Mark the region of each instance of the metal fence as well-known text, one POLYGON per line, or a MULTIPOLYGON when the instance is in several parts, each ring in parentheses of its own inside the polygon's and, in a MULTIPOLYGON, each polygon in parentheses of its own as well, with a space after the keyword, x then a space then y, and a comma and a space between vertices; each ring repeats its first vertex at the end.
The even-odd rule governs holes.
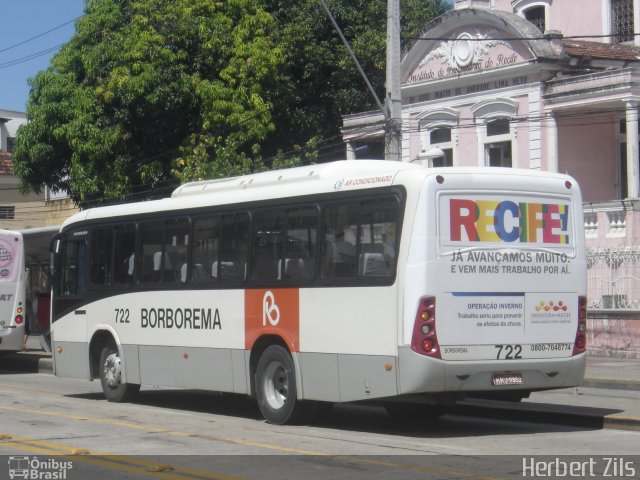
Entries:
POLYGON ((588 273, 588 353, 585 385, 590 386, 631 390, 640 390, 640 247, 611 247, 590 249, 587 251, 588 273))

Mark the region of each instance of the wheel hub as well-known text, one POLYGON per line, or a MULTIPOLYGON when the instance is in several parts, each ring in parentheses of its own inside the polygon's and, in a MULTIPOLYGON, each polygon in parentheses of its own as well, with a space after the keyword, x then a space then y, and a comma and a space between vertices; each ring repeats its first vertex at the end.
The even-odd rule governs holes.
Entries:
POLYGON ((267 367, 265 378, 265 389, 266 398, 270 406, 275 409, 278 409, 282 407, 287 399, 289 392, 289 382, 286 370, 279 362, 273 362, 267 367))
POLYGON ((103 367, 105 380, 107 384, 111 387, 116 387, 120 385, 121 381, 121 372, 122 374, 121 360, 116 353, 111 353, 105 360, 103 367))

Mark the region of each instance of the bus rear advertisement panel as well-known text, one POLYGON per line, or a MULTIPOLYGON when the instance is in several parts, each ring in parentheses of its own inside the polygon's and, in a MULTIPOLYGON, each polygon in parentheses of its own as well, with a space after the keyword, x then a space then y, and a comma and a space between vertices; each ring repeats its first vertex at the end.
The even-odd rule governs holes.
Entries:
POLYGON ((438 276, 445 286, 438 298, 438 314, 447 319, 437 326, 443 359, 452 361, 475 360, 509 360, 567 358, 572 356, 578 322, 580 287, 585 264, 577 257, 574 212, 571 196, 535 195, 506 191, 502 193, 442 193, 439 197, 439 251, 438 276))
POLYGON ((22 256, 22 237, 16 232, 8 231, 0 231, 0 351, 17 351, 23 349, 24 323, 25 318, 24 305, 24 290, 20 284, 23 265, 22 256))

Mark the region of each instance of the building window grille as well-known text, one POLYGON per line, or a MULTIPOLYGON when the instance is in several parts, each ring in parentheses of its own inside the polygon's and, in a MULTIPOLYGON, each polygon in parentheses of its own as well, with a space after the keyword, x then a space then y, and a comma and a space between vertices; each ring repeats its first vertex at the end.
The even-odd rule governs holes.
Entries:
POLYGON ((444 128, 436 128, 430 132, 430 142, 432 145, 435 144, 446 143, 451 142, 451 128, 446 127, 444 128))
POLYGON ((535 7, 531 7, 524 11, 524 17, 531 23, 536 26, 543 34, 546 28, 545 17, 545 6, 537 6, 535 7))
POLYGON ((443 156, 430 159, 430 166, 435 168, 438 167, 449 167, 453 166, 453 150, 450 148, 442 148, 443 156))
POLYGON ((428 132, 428 143, 423 148, 422 152, 424 156, 428 161, 428 167, 444 167, 453 166, 452 130, 452 128, 448 126, 444 126, 442 127, 436 127, 428 132), (433 156, 434 151, 441 150, 441 155, 433 156))
POLYGON ((611 23, 612 43, 618 43, 632 41, 634 38, 634 13, 633 0, 611 0, 611 23))
POLYGON ((0 219, 7 220, 11 220, 15 219, 15 206, 0 206, 0 219))
POLYGON ((504 119, 499 119, 491 121, 487 123, 487 136, 493 136, 509 134, 510 132, 510 126, 509 119, 503 118, 504 119))

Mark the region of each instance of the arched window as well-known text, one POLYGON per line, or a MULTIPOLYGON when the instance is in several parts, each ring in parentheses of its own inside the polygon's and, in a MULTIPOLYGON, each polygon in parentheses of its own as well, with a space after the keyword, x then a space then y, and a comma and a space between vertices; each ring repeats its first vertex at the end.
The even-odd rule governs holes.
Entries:
POLYGON ((510 119, 506 118, 499 118, 490 120, 486 124, 486 137, 487 141, 485 144, 485 165, 492 167, 512 167, 512 143, 510 123, 510 119))
POLYGON ((528 8, 523 11, 524 18, 533 24, 534 24, 543 34, 546 28, 546 11, 545 6, 539 5, 541 6, 533 6, 528 8))
POLYGON ((548 15, 550 11, 549 5, 551 0, 512 0, 512 5, 515 13, 529 21, 542 32, 543 34, 548 27, 549 23, 548 15))
POLYGON ((516 138, 516 129, 512 121, 517 115, 518 104, 510 99, 496 99, 480 102, 470 108, 477 122, 477 132, 479 140, 478 149, 479 165, 494 167, 516 167, 514 142, 516 138))
POLYGON ((454 162, 455 129, 458 121, 458 112, 448 109, 441 109, 423 114, 418 117, 421 136, 421 149, 417 159, 429 167, 434 167, 453 166, 454 162))

